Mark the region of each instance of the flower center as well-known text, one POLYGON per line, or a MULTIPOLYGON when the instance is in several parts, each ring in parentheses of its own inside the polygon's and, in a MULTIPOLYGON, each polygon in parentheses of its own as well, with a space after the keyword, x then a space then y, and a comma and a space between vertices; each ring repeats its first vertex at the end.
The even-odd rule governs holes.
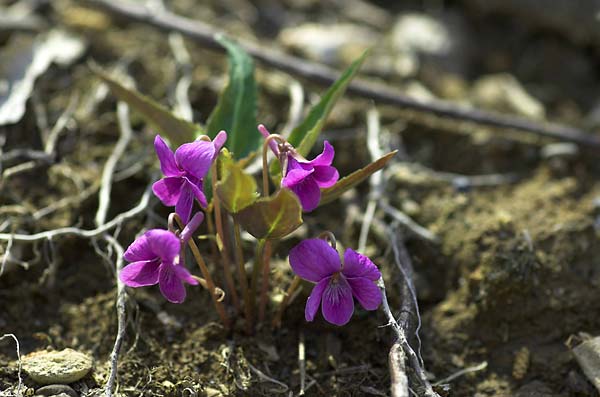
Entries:
POLYGON ((339 282, 340 275, 341 273, 339 272, 335 272, 331 277, 330 281, 330 285, 337 285, 339 282))

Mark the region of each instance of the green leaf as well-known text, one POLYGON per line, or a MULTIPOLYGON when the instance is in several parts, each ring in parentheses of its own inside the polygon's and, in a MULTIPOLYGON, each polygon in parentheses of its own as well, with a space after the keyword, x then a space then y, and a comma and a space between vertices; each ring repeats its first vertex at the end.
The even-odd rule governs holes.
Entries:
POLYGON ((289 142, 304 156, 308 155, 322 130, 323 126, 335 103, 344 93, 348 85, 356 74, 366 57, 368 52, 366 50, 365 53, 351 64, 343 73, 340 77, 325 93, 317 104, 312 108, 307 116, 302 123, 293 130, 288 139, 289 142))
POLYGON ((221 130, 227 130, 228 136, 226 147, 233 152, 234 157, 239 159, 244 157, 259 147, 262 137, 256 128, 257 124, 256 119, 256 83, 254 77, 254 64, 252 58, 237 45, 221 36, 217 36, 217 41, 227 49, 229 57, 229 81, 219 98, 217 105, 209 117, 207 123, 208 135, 212 138, 221 130))
POLYGON ((196 137, 203 134, 202 129, 200 126, 180 118, 164 107, 146 96, 131 88, 127 88, 100 68, 92 65, 92 71, 106 83, 114 95, 140 113, 145 120, 163 136, 167 138, 174 146, 178 146, 187 142, 193 141, 196 137))
POLYGON ((396 150, 385 155, 366 166, 341 179, 332 187, 321 190, 321 199, 319 205, 326 204, 334 200, 344 193, 369 177, 369 176, 383 168, 392 158, 397 152, 396 150))
POLYGON ((246 231, 259 240, 264 239, 279 239, 289 234, 296 229, 302 224, 302 208, 298 199, 294 193, 287 189, 282 188, 273 196, 259 199, 258 201, 239 212, 235 217, 246 231))
POLYGON ((235 214, 252 204, 258 199, 257 185, 254 177, 244 172, 241 166, 236 163, 230 158, 223 157, 221 164, 222 175, 221 180, 217 183, 216 188, 217 194, 224 208, 231 214, 235 214))

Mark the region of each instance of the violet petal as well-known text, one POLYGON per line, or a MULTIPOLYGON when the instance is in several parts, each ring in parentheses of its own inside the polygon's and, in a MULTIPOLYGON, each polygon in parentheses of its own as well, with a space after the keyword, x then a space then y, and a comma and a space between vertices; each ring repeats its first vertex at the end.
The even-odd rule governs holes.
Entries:
POLYGON ((192 180, 197 179, 190 176, 188 179, 189 181, 187 185, 192 191, 194 196, 198 201, 203 208, 206 208, 208 204, 207 199, 203 191, 202 183, 201 179, 196 183, 192 180))
POLYGON ((296 194, 302 206, 302 207, 305 212, 309 212, 317 208, 321 197, 321 192, 319 187, 312 177, 308 177, 301 182, 289 188, 296 194))
POLYGON ((149 243, 146 235, 141 235, 128 247, 123 256, 125 260, 129 262, 146 261, 151 260, 156 258, 157 256, 152 250, 149 243))
POLYGON ((198 281, 194 278, 193 278, 191 274, 185 267, 180 265, 175 265, 172 269, 180 280, 191 285, 199 285, 198 281))
POLYGON ((333 167, 329 166, 314 166, 314 172, 312 176, 320 188, 327 188, 332 186, 336 184, 339 179, 339 173, 337 169, 333 167))
POLYGON ((182 174, 182 171, 178 168, 176 163, 174 154, 159 134, 155 138, 154 143, 155 149, 160 163, 160 167, 162 172, 165 176, 178 176, 182 174))
POLYGON ((184 285, 173 268, 173 265, 167 265, 163 264, 160 268, 159 275, 159 283, 160 291, 167 300, 173 303, 181 303, 185 300, 186 292, 184 285))
POLYGON ((290 250, 289 257, 290 264, 294 272, 303 279, 317 283, 323 279, 330 276, 334 273, 339 271, 341 267, 341 262, 337 251, 333 248, 325 241, 321 239, 308 239, 301 242, 290 250))
MULTIPOLYGON (((273 138, 270 142, 269 140, 269 146, 276 157, 279 157, 279 151, 277 143, 273 138)), ((263 124, 259 124, 257 128, 258 130, 265 139, 269 137, 271 134, 263 124)))
POLYGON ((364 277, 372 281, 376 281, 381 277, 381 273, 375 264, 367 257, 349 248, 344 253, 344 265, 342 273, 349 278, 360 277, 364 277))
POLYGON ((171 264, 179 254, 181 249, 181 243, 178 237, 173 233, 167 230, 157 229, 151 229, 145 233, 148 239, 150 247, 163 264, 171 264))
POLYGON ((355 278, 348 278, 347 281, 351 288, 354 296, 365 310, 374 310, 378 308, 382 301, 381 292, 374 282, 364 277, 359 277, 355 278))
POLYGON ((202 179, 208 173, 214 157, 215 152, 215 148, 212 142, 206 141, 197 141, 181 145, 175 152, 175 157, 177 162, 182 169, 197 178, 202 179))
POLYGON ((202 222, 204 219, 204 214, 201 212, 197 212, 186 225, 182 231, 180 235, 180 239, 181 239, 183 243, 187 243, 187 241, 191 238, 193 234, 202 222))
POLYGON ((327 141, 324 141, 324 148, 322 153, 309 162, 313 166, 329 166, 332 164, 335 153, 333 146, 327 141))
POLYGON ((295 168, 297 169, 292 169, 287 172, 285 177, 281 181, 282 186, 286 187, 286 188, 290 189, 297 185, 301 183, 315 171, 313 169, 309 170, 305 170, 301 168, 295 168))
POLYGON ((120 280, 126 285, 130 287, 140 287, 158 284, 159 276, 159 268, 160 262, 157 258, 153 260, 133 262, 122 269, 119 275, 120 280))
POLYGON ((154 193, 161 201, 165 206, 174 206, 179 199, 181 192, 182 187, 185 182, 183 178, 179 177, 169 177, 161 179, 153 184, 152 189, 154 193))
POLYGON ((213 157, 213 161, 218 156, 228 137, 226 131, 222 130, 215 137, 212 141, 215 149, 215 153, 213 157))
POLYGON ((179 216, 185 225, 188 221, 191 214, 195 197, 193 188, 190 183, 186 181, 181 191, 181 194, 175 206, 175 211, 179 216))
POLYGON ((336 281, 330 280, 322 295, 322 312, 325 319, 330 323, 341 326, 349 322, 354 310, 354 304, 352 294, 352 289, 343 276, 340 276, 336 281))
POLYGON ((328 277, 323 279, 316 284, 313 289, 306 303, 305 310, 305 317, 306 321, 313 321, 316 314, 320 306, 323 293, 329 282, 330 277, 328 277))

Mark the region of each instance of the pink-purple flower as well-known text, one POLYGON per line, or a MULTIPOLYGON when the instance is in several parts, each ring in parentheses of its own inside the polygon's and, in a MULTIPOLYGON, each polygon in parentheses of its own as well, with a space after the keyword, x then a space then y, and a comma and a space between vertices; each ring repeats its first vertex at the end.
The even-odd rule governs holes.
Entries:
POLYGON ((188 221, 192 210, 194 199, 197 199, 202 207, 207 207, 207 200, 203 190, 203 180, 227 139, 226 131, 220 131, 213 141, 199 140, 181 145, 174 153, 160 136, 156 136, 154 143, 156 152, 160 162, 160 166, 165 177, 153 184, 153 191, 165 206, 175 206, 175 211, 185 224, 188 221))
POLYGON ((204 215, 200 212, 195 215, 182 232, 180 237, 171 231, 159 229, 152 229, 136 239, 128 248, 124 254, 124 259, 131 263, 122 269, 119 275, 121 282, 130 287, 140 287, 154 285, 158 283, 162 294, 169 301, 175 303, 181 303, 185 300, 186 294, 184 283, 197 285, 198 281, 194 279, 188 270, 180 264, 180 253, 182 246, 201 222, 204 215))
MULTIPOLYGON (((289 189, 295 193, 301 204, 304 211, 308 212, 317 208, 321 197, 321 189, 333 186, 339 180, 339 174, 336 168, 331 165, 335 154, 334 147, 325 140, 323 152, 312 160, 305 159, 290 146, 286 147, 287 161, 287 167, 281 182, 282 186, 289 189)), ((280 153, 279 149, 274 141, 270 141, 270 146, 276 156, 280 157, 280 153)), ((263 136, 268 137, 270 133, 262 124, 257 127, 263 136)))
POLYGON ((382 299, 380 291, 375 282, 381 277, 381 273, 373 262, 367 257, 351 249, 345 251, 343 265, 337 251, 324 240, 320 239, 307 239, 300 243, 290 251, 289 258, 290 264, 294 272, 300 277, 316 284, 307 301, 305 309, 305 319, 312 322, 320 306, 323 316, 328 322, 338 325, 343 325, 349 322, 354 310, 354 296, 365 310, 374 310, 378 308, 382 299))

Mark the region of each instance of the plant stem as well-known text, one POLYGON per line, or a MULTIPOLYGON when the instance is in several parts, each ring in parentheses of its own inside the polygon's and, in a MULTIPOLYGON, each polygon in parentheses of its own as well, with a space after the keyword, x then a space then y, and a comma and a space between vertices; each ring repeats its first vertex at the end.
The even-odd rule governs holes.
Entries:
POLYGON ((253 326, 253 322, 250 298, 247 277, 245 269, 245 262, 244 260, 240 226, 236 219, 233 217, 234 236, 235 240, 236 256, 238 267, 238 273, 243 299, 243 306, 246 319, 246 327, 249 334, 253 326))
POLYGON ((260 297, 259 316, 258 318, 259 322, 263 322, 265 318, 266 307, 267 303, 267 293, 269 288, 270 268, 270 258, 271 254, 272 242, 270 241, 265 242, 265 247, 263 251, 262 268, 262 285, 260 297))
POLYGON ((273 327, 278 328, 281 326, 283 315, 286 309, 291 297, 301 282, 301 278, 296 275, 288 288, 282 301, 279 306, 279 310, 278 310, 277 314, 272 323, 273 327))
MULTIPOLYGON (((199 250, 193 238, 189 238, 188 244, 199 267, 203 277, 206 281, 207 288, 215 305, 217 312, 220 317, 222 322, 226 329, 230 329, 231 324, 225 310, 220 298, 217 296, 214 282, 199 250)), ((184 226, 176 216, 176 219, 182 229, 184 226)))
MULTIPOLYGON (((206 215, 205 219, 207 227, 207 232, 209 236, 216 236, 214 223, 211 216, 212 212, 212 206, 209 204, 205 210, 206 215)), ((211 254, 212 260, 216 263, 218 259, 217 253, 218 249, 216 241, 216 238, 210 240, 211 254)))
POLYGON ((256 304, 256 297, 258 281, 258 278, 263 261, 264 251, 266 240, 260 239, 257 244, 255 255, 255 260, 253 268, 251 284, 250 291, 250 305, 252 316, 253 316, 255 310, 256 304))
POLYGON ((230 266, 230 260, 228 254, 225 236, 224 237, 222 218, 220 207, 220 202, 216 193, 217 171, 217 165, 215 161, 211 167, 212 178, 211 179, 213 196, 212 199, 214 209, 215 221, 218 236, 221 242, 221 246, 218 247, 221 255, 227 287, 231 295, 233 304, 238 311, 240 310, 240 302, 236 291, 230 266))

